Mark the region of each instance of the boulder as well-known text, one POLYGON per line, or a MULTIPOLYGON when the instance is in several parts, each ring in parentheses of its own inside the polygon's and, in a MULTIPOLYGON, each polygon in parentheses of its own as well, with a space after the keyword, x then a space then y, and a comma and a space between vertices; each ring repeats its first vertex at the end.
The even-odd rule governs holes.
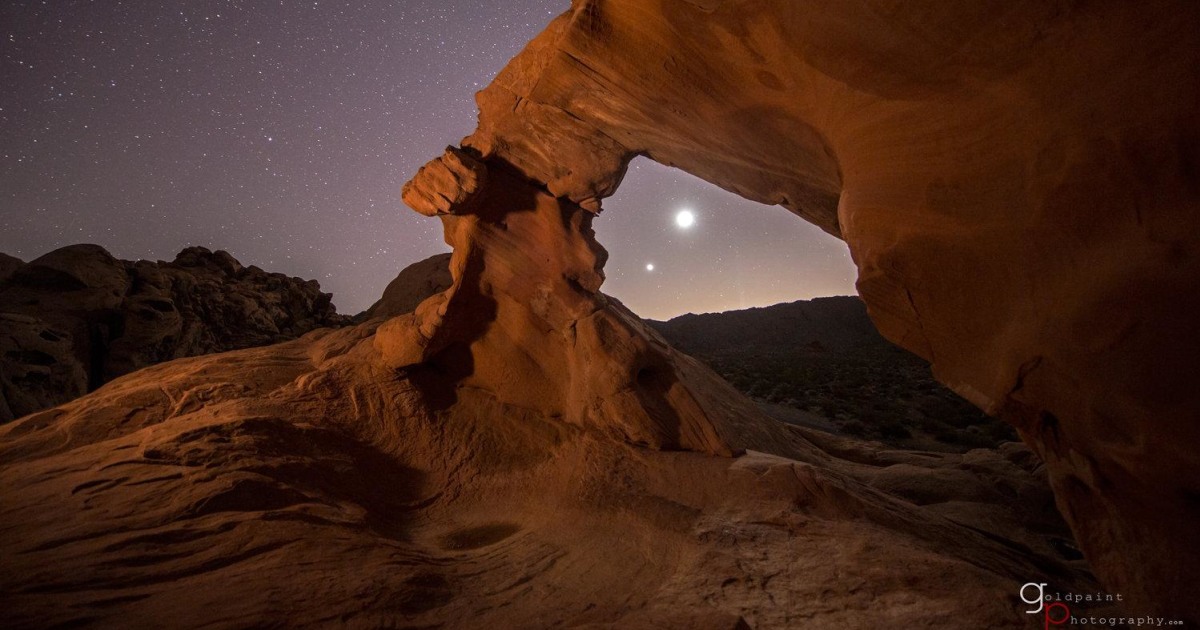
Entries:
POLYGON ((5 348, 0 358, 0 387, 4 388, 0 408, 0 422, 62 403, 142 367, 177 358, 274 343, 298 337, 318 327, 343 325, 349 318, 337 315, 329 294, 320 293, 318 283, 244 267, 228 253, 193 246, 182 251, 173 262, 120 261, 97 245, 75 245, 61 248, 13 269, 0 284, 0 343, 5 348))
POLYGON ((380 299, 365 312, 365 318, 388 318, 412 312, 423 301, 433 295, 443 292, 453 284, 449 270, 450 254, 439 254, 405 267, 395 279, 389 283, 380 299))

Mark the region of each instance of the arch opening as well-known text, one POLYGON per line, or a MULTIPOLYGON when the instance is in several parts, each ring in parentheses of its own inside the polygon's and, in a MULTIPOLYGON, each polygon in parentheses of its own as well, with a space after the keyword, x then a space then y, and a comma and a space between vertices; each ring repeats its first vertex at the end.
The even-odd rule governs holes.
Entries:
POLYGON ((856 270, 844 242, 782 208, 764 205, 744 198, 694 176, 643 157, 634 158, 614 195, 604 200, 602 215, 593 223, 597 239, 608 252, 603 290, 646 319, 663 320, 689 313, 723 312, 826 296, 855 295, 856 270), (679 221, 690 217, 691 223, 683 226, 679 221))
POLYGON ((854 288, 857 272, 845 242, 788 210, 746 199, 690 174, 643 157, 634 158, 615 193, 604 201, 602 214, 592 223, 595 239, 607 252, 602 290, 645 319, 675 347, 701 360, 776 420, 846 436, 876 440, 897 448, 952 452, 995 447, 1019 439, 1010 425, 987 415, 933 378, 928 362, 881 337, 854 288))

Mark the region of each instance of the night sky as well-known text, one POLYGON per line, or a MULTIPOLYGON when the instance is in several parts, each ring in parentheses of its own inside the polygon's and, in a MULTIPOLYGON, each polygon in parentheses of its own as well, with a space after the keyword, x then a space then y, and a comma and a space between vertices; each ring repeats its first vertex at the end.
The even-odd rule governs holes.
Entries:
MULTIPOLYGON (((445 250, 439 221, 418 216, 399 201, 399 189, 418 167, 473 131, 476 113, 473 97, 546 24, 570 5, 566 0, 399 0, 391 2, 84 1, 6 2, 0 5, 0 251, 28 260, 68 243, 97 242, 122 259, 170 259, 188 244, 227 250, 244 263, 319 281, 343 313, 356 313, 370 304, 404 265, 445 250)), ((747 202, 684 173, 639 158, 595 225, 600 241, 611 252, 604 289, 647 318, 732 309, 824 295, 853 294, 854 269, 843 244, 781 209, 747 202), (675 215, 686 207, 696 218, 690 229, 676 226, 675 215)))

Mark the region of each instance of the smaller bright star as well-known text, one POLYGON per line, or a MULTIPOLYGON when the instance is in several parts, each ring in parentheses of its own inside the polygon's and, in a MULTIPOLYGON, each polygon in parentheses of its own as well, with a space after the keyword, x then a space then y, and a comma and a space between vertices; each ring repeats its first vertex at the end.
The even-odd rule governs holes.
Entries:
POLYGON ((647 271, 652 271, 656 268, 655 267, 653 263, 647 263, 645 267, 647 271))

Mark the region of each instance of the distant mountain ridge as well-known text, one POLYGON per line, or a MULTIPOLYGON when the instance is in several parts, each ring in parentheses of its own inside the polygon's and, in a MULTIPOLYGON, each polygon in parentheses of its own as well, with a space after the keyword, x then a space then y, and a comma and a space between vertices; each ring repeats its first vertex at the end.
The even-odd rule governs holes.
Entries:
POLYGON ((721 351, 733 347, 771 351, 792 347, 809 347, 815 342, 830 350, 848 350, 856 347, 888 343, 877 331, 868 316, 861 300, 855 296, 834 296, 719 313, 687 314, 664 321, 649 320, 651 324, 681 349, 694 353, 721 351))
POLYGON ((898 447, 961 451, 977 447, 994 447, 1017 438, 1013 429, 1003 422, 990 418, 933 379, 928 363, 882 338, 872 323, 861 300, 853 296, 834 296, 721 313, 688 314, 665 321, 650 322, 673 346, 702 360, 778 420, 882 441, 898 447))

